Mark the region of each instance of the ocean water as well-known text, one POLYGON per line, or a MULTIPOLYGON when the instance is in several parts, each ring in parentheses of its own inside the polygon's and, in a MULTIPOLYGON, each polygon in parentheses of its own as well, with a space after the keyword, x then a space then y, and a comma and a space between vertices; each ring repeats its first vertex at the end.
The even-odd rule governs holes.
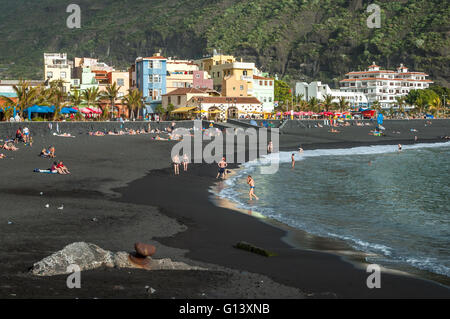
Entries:
POLYGON ((225 182, 226 186, 217 195, 234 201, 239 208, 251 210, 294 227, 316 235, 344 240, 354 248, 370 254, 369 261, 384 264, 406 265, 450 277, 450 143, 439 143, 435 144, 419 144, 403 146, 403 150, 398 153, 396 145, 375 146, 344 149, 304 151, 301 155, 297 152, 295 169, 291 169, 291 152, 282 152, 277 156, 272 154, 272 160, 279 161, 279 171, 274 174, 261 174, 260 166, 266 165, 270 157, 247 163, 225 182), (254 177, 256 184, 255 192, 261 200, 249 202, 246 177, 249 173, 254 177))

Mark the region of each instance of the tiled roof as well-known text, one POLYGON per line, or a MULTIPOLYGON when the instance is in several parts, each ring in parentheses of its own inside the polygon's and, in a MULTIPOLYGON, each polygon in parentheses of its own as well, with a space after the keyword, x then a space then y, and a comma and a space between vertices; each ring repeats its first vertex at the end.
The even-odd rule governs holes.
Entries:
POLYGON ((388 81, 404 81, 421 82, 434 82, 431 80, 426 80, 408 79, 396 79, 378 78, 359 78, 357 79, 346 79, 339 81, 342 82, 361 81, 377 80, 388 81))
POLYGON ((255 75, 253 75, 253 79, 264 80, 275 80, 272 78, 268 78, 255 75))
MULTIPOLYGON (((206 97, 201 97, 201 102, 206 103, 229 104, 228 103, 232 104, 236 103, 237 104, 261 104, 261 102, 255 97, 234 97, 214 96, 210 96, 206 97)), ((197 98, 193 98, 191 99, 195 99, 197 98)))
POLYGON ((202 89, 190 88, 178 88, 171 92, 163 95, 163 96, 176 95, 195 94, 207 93, 207 90, 202 89))

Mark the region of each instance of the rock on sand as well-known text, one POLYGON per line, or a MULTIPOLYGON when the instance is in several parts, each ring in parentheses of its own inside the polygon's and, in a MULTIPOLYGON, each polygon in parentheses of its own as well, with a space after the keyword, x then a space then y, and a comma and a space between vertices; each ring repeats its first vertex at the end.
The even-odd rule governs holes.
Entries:
MULTIPOLYGON (((73 273, 67 268, 71 265, 77 265, 81 271, 93 269, 101 267, 120 268, 141 268, 130 262, 128 252, 119 252, 115 253, 110 251, 105 250, 94 244, 82 242, 77 242, 68 245, 61 250, 53 254, 34 264, 31 270, 32 274, 38 276, 50 276, 68 274, 73 273)), ((148 270, 206 270, 203 268, 191 266, 181 262, 174 262, 169 259, 153 259, 146 257, 150 259, 148 270)))

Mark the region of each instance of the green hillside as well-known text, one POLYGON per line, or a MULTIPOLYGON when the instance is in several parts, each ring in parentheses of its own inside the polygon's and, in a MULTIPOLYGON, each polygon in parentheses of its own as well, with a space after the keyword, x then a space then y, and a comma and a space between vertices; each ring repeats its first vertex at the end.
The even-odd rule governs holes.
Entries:
POLYGON ((380 29, 369 29, 366 24, 367 17, 366 8, 373 1, 353 0, 122 0, 79 0, 75 1, 49 0, 0 0, 0 78, 31 78, 38 79, 43 77, 43 52, 67 52, 70 58, 77 56, 97 57, 101 60, 120 68, 126 68, 138 56, 147 56, 160 49, 164 55, 185 58, 198 58, 216 49, 255 62, 263 69, 291 81, 296 80, 321 80, 334 85, 348 71, 366 68, 372 61, 387 68, 393 68, 403 62, 413 70, 428 72, 437 83, 448 86, 450 81, 450 45, 449 34, 450 2, 446 0, 417 0, 375 1, 382 7, 382 24, 380 29), (66 28, 66 6, 71 3, 80 4, 82 11, 82 29, 71 29, 66 28))

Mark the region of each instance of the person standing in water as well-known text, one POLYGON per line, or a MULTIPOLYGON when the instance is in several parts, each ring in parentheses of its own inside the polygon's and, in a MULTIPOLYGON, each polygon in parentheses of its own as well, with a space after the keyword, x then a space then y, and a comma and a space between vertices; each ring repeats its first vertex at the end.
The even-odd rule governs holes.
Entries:
POLYGON ((291 156, 292 165, 292 169, 296 168, 295 167, 295 155, 293 152, 291 156))
POLYGON ((228 164, 227 163, 225 157, 223 157, 221 161, 218 164, 218 174, 216 178, 217 180, 221 175, 224 180, 226 176, 226 168, 228 164))
POLYGON ((400 144, 398 144, 398 151, 402 151, 402 145, 400 144))
POLYGON ((260 200, 259 199, 254 193, 255 185, 255 183, 253 179, 252 176, 248 175, 247 180, 247 184, 250 186, 249 195, 250 200, 253 200, 253 196, 256 200, 260 200))

